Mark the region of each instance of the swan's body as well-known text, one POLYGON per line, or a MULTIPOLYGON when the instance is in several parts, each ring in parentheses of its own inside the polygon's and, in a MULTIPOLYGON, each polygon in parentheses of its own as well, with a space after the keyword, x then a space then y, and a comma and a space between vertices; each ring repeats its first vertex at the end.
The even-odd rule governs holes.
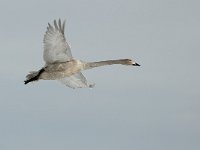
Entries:
POLYGON ((72 88, 91 87, 95 86, 93 85, 95 84, 90 84, 86 79, 81 72, 81 71, 101 66, 108 65, 116 64, 129 65, 139 66, 140 65, 130 59, 109 60, 105 61, 95 62, 86 62, 76 59, 73 58, 71 52, 70 47, 66 41, 65 38, 64 33, 65 21, 62 25, 60 20, 58 21, 58 25, 54 19, 54 27, 49 24, 48 23, 47 31, 44 37, 44 50, 43 57, 46 64, 43 68, 38 71, 34 71, 29 74, 26 76, 27 80, 26 79, 25 84, 30 83, 28 82, 36 81, 40 79, 47 80, 58 80, 65 84, 66 85, 72 88))

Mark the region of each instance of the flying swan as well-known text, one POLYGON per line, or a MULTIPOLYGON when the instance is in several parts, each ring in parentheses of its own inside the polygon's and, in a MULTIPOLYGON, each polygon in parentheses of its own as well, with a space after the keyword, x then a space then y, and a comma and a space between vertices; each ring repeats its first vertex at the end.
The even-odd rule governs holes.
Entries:
POLYGON ((48 25, 46 33, 45 33, 43 42, 44 44, 43 58, 45 62, 45 66, 38 71, 33 71, 29 73, 26 77, 24 84, 26 84, 33 81, 37 81, 41 79, 46 80, 58 80, 62 83, 69 87, 74 88, 78 88, 89 87, 91 88, 95 85, 89 82, 88 82, 84 76, 81 72, 81 71, 94 68, 95 67, 101 67, 99 66, 118 64, 125 65, 140 66, 139 64, 134 61, 130 59, 126 59, 110 60, 95 62, 87 62, 77 59, 75 59, 72 55, 71 50, 69 45, 66 41, 64 33, 65 25, 65 20, 62 24, 60 18, 58 22, 58 24, 55 19, 54 22, 54 26, 48 23, 48 25))

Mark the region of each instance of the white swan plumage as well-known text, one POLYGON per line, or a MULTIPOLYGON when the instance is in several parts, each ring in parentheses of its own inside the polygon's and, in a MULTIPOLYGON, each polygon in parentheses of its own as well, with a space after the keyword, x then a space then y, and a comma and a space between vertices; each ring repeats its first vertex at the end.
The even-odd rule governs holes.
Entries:
POLYGON ((126 65, 140 66, 140 65, 131 59, 126 59, 110 60, 95 62, 87 62, 77 59, 73 58, 70 47, 66 40, 64 33, 65 25, 65 20, 62 24, 60 18, 57 23, 55 19, 54 21, 54 26, 52 26, 49 22, 48 25, 47 30, 44 36, 44 40, 43 41, 44 45, 43 58, 45 62, 45 66, 38 71, 33 71, 29 73, 26 77, 26 80, 23 82, 26 84, 30 82, 37 81, 41 79, 46 80, 57 80, 69 87, 72 88, 80 88, 87 87, 91 88, 94 87, 94 83, 92 83, 88 82, 86 78, 84 76, 81 71, 89 69, 96 67, 107 65, 119 64, 126 65))

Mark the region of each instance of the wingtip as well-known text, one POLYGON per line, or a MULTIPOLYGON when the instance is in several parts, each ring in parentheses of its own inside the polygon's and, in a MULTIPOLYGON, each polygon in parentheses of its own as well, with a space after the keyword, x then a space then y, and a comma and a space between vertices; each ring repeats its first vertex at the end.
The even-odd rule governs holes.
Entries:
POLYGON ((57 30, 58 30, 58 26, 56 20, 54 20, 54 25, 57 30))

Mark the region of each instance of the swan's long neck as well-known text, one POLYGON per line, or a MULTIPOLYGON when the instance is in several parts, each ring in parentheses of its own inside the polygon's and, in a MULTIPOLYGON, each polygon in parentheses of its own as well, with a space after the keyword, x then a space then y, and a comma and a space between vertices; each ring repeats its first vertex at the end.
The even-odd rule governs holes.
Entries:
POLYGON ((127 65, 129 65, 127 63, 127 59, 120 59, 116 60, 110 60, 95 62, 89 62, 85 64, 85 69, 91 69, 97 67, 108 65, 118 64, 127 65))

